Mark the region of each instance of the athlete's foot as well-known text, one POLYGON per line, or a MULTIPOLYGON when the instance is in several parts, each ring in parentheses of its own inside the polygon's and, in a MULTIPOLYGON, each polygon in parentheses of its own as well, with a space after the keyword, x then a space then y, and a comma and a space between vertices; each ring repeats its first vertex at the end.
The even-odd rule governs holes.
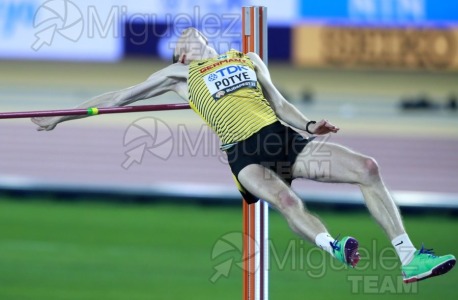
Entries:
POLYGON ((354 268, 360 260, 360 256, 358 250, 358 242, 355 238, 351 237, 344 237, 340 240, 336 239, 335 241, 330 243, 331 247, 332 247, 334 256, 341 262, 354 268))
POLYGON ((432 277, 444 274, 451 270, 454 266, 456 262, 456 259, 453 255, 435 256, 432 249, 425 249, 422 245, 421 249, 416 251, 412 260, 408 265, 402 266, 402 271, 403 279, 404 283, 409 283, 426 279, 432 277))

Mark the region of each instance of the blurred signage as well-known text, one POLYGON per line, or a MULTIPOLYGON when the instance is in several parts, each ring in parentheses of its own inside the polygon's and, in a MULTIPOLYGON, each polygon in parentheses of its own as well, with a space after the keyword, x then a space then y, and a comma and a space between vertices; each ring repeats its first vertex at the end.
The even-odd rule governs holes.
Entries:
POLYGON ((420 25, 436 23, 458 23, 458 2, 447 0, 332 0, 326 1, 325 5, 323 1, 307 0, 300 0, 301 20, 312 21, 323 21, 328 22, 333 21, 351 23, 364 23, 389 24, 393 25, 400 24, 420 25))
POLYGON ((29 59, 74 60, 89 60, 114 61, 121 57, 121 43, 118 20, 121 15, 114 10, 110 1, 95 4, 89 0, 77 0, 73 1, 67 0, 0 0, 0 58, 29 59))
POLYGON ((332 66, 355 67, 401 68, 447 70, 458 70, 458 28, 409 28, 343 27, 314 25, 310 26, 304 25, 294 29, 293 59, 296 64, 304 66, 332 66))
POLYGON ((149 1, 136 1, 116 0, 117 5, 123 5, 126 9, 128 26, 126 31, 131 35, 126 40, 127 50, 131 51, 129 47, 157 53, 163 59, 170 60, 177 38, 184 28, 192 26, 198 28, 209 40, 211 44, 220 54, 232 48, 241 49, 241 6, 262 5, 268 7, 268 22, 270 26, 291 26, 299 19, 299 0, 203 0, 161 1, 157 0, 149 1), (149 41, 154 49, 143 47, 147 44, 138 44, 137 41, 149 41))
POLYGON ((246 6, 258 5, 268 7, 268 12, 269 24, 274 25, 290 25, 297 21, 299 17, 300 0, 284 0, 280 1, 276 0, 183 0, 179 1, 175 0, 161 0, 139 1, 115 0, 116 5, 126 6, 129 16, 136 16, 138 22, 152 21, 163 23, 174 23, 178 20, 180 22, 191 22, 198 26, 202 21, 213 16, 220 18, 234 16, 241 19, 241 7, 246 6), (140 16, 148 16, 148 20, 146 20, 140 16))
POLYGON ((292 24, 299 16, 299 0, 284 0, 280 2, 273 0, 197 0, 193 1, 161 0, 140 1, 112 0, 97 1, 87 0, 0 0, 0 59, 22 59, 83 60, 117 61, 124 55, 125 24, 141 24, 140 31, 132 34, 142 36, 134 42, 143 43, 153 36, 160 39, 160 51, 165 57, 170 57, 171 45, 183 28, 191 26, 205 28, 210 40, 217 40, 222 51, 237 46, 240 41, 241 7, 247 5, 268 5, 269 24, 292 24), (152 24, 166 24, 175 31, 160 35, 152 29, 152 24))

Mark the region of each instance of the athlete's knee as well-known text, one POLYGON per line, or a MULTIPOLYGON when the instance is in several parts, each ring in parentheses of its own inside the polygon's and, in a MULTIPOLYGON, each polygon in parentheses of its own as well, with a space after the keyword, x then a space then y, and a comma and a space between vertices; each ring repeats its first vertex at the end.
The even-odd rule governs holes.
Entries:
POLYGON ((365 166, 369 176, 378 176, 379 174, 379 167, 377 162, 374 158, 370 157, 369 157, 365 159, 365 166))
POLYGON ((284 190, 278 193, 278 203, 279 209, 285 212, 292 209, 294 210, 296 209, 300 209, 301 207, 300 199, 291 191, 289 190, 284 190))
POLYGON ((377 162, 374 158, 370 157, 362 157, 361 169, 359 171, 360 179, 361 183, 369 183, 379 178, 379 167, 377 162))

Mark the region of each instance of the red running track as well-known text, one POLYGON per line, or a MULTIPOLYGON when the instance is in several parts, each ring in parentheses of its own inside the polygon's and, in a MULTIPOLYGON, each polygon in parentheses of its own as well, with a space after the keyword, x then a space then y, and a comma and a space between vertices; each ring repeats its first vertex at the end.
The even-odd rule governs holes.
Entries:
MULTIPOLYGON (((184 140, 176 141, 177 129, 171 129, 175 138, 166 142, 163 146, 157 147, 152 151, 159 156, 172 155, 165 160, 145 151, 141 164, 134 163, 126 170, 122 166, 127 160, 126 151, 133 149, 146 141, 151 147, 152 141, 147 137, 139 137, 124 147, 124 136, 127 128, 113 128, 101 127, 96 130, 66 124, 50 132, 36 132, 34 124, 2 123, 0 129, 0 181, 32 180, 54 184, 68 184, 86 186, 112 185, 120 187, 142 187, 161 184, 195 184, 209 186, 224 186, 235 191, 229 168, 224 162, 224 156, 218 149, 217 139, 211 138, 212 144, 193 149, 186 148, 184 140), (172 142, 173 149, 169 149, 172 142)), ((330 141, 343 144, 359 152, 375 157, 378 161, 386 183, 391 190, 449 193, 458 194, 458 140, 445 139, 428 136, 418 137, 356 136, 348 135, 334 135, 330 141)), ((301 192, 318 192, 324 190, 338 193, 358 190, 353 186, 337 184, 327 185, 303 180, 293 185, 301 192)), ((198 129, 190 130, 189 140, 194 143, 198 140, 198 129)), ((141 135, 131 128, 131 135, 141 135)))

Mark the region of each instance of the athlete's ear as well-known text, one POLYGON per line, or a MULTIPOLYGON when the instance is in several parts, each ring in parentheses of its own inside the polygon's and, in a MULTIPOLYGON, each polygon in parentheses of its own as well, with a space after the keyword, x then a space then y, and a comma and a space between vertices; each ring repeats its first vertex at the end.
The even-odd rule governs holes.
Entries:
POLYGON ((181 54, 179 59, 179 63, 180 62, 183 64, 185 64, 186 54, 181 54))

